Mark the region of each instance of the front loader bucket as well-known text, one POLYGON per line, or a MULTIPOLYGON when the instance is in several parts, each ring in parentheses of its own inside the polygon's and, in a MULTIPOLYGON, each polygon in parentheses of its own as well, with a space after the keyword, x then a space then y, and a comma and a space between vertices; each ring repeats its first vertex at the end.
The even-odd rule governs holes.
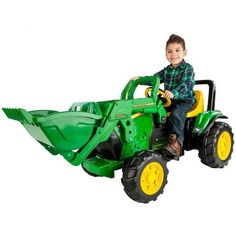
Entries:
POLYGON ((48 145, 52 147, 60 152, 65 152, 75 150, 80 148, 84 146, 91 138, 102 116, 86 112, 76 111, 70 111, 60 112, 56 111, 46 110, 31 111, 29 112, 21 108, 3 108, 4 113, 6 114, 8 118, 19 121, 26 129, 32 137, 38 141, 42 144, 48 145))
POLYGON ((16 109, 18 108, 4 108, 2 109, 8 118, 11 119, 16 120, 22 123, 26 123, 29 124, 33 123, 32 115, 31 115, 25 110, 20 108, 16 109))

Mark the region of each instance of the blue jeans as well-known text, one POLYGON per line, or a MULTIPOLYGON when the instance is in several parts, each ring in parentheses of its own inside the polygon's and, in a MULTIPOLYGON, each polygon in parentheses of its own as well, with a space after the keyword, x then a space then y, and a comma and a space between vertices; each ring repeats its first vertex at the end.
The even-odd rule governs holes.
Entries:
POLYGON ((184 138, 184 131, 186 116, 187 112, 189 112, 193 106, 193 105, 195 105, 190 102, 184 101, 178 102, 172 101, 172 102, 171 106, 167 108, 168 109, 166 110, 171 112, 166 124, 168 134, 176 134, 177 136, 177 140, 181 146, 183 146, 184 138))

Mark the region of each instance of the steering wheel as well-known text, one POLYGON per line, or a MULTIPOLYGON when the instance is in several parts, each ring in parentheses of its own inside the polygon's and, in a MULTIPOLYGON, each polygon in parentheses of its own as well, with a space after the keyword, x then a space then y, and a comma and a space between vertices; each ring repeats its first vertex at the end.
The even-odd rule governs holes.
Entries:
MULTIPOLYGON (((161 89, 159 89, 158 92, 158 96, 161 96, 160 100, 161 99, 162 99, 163 103, 163 107, 167 108, 168 107, 171 105, 171 99, 167 98, 164 91, 161 89), (165 101, 163 101, 164 98, 165 101)), ((151 97, 150 94, 150 93, 152 89, 152 87, 148 87, 145 91, 145 97, 151 97)))

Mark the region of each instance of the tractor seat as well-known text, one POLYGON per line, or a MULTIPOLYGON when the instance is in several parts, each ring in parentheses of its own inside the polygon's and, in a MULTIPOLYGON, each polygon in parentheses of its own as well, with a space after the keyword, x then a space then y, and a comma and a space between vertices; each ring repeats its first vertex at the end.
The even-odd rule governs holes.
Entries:
POLYGON ((204 111, 204 99, 203 92, 199 90, 194 90, 195 97, 196 101, 192 109, 192 110, 187 113, 187 118, 194 117, 198 115, 200 113, 204 111))
MULTIPOLYGON (((204 99, 203 92, 199 90, 194 90, 195 97, 196 101, 194 105, 191 110, 191 111, 188 112, 186 117, 188 118, 197 116, 200 113, 204 111, 204 99)), ((170 112, 167 112, 167 118, 170 114, 170 112)))

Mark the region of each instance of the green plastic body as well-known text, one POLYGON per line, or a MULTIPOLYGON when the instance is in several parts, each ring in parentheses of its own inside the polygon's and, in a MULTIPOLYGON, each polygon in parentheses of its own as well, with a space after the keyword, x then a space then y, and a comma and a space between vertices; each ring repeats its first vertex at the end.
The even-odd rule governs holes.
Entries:
POLYGON ((199 135, 204 133, 210 128, 214 121, 218 118, 228 118, 219 111, 217 110, 211 110, 199 114, 196 118, 196 120, 194 124, 193 130, 193 134, 195 134, 199 135))
POLYGON ((20 109, 2 108, 8 118, 19 121, 23 125, 30 135, 48 150, 52 155, 61 154, 67 161, 76 166, 81 164, 92 173, 103 176, 114 177, 114 169, 118 169, 123 166, 124 160, 143 150, 150 150, 150 138, 153 127, 153 114, 157 114, 156 116, 157 122, 161 123, 166 116, 166 112, 156 95, 159 88, 159 80, 154 77, 147 77, 147 78, 129 82, 122 92, 120 100, 116 100, 96 102, 74 103, 68 111, 60 112, 47 110, 29 111, 19 108, 20 109), (107 140, 113 133, 115 133, 119 138, 122 145, 121 154, 119 160, 108 160, 98 156, 91 156, 92 151, 96 148, 97 145, 107 140), (151 98, 138 98, 134 99, 134 93, 138 85, 147 83, 148 82, 153 84, 151 98))
MULTIPOLYGON (((47 151, 54 155, 60 154, 71 164, 77 166, 82 163, 83 167, 90 173, 101 176, 114 177, 114 171, 123 167, 125 160, 132 157, 137 153, 148 150, 156 151, 162 148, 167 142, 167 134, 153 136, 153 132, 159 132, 155 125, 162 127, 166 120, 166 112, 161 102, 157 96, 159 88, 159 78, 151 76, 134 80, 128 82, 121 94, 121 99, 108 101, 75 103, 66 111, 61 112, 48 110, 27 111, 20 108, 2 108, 8 118, 19 121, 33 138, 37 140, 47 151), (120 148, 120 154, 118 158, 111 157, 94 152, 100 145, 105 143, 112 135, 118 137, 120 148), (134 98, 134 94, 136 90, 137 86, 148 84, 152 84, 151 96, 147 98, 134 98)), ((205 132, 212 122, 219 117, 224 118, 223 114, 218 111, 209 111, 198 114, 193 130, 193 133, 198 135, 205 132)))

